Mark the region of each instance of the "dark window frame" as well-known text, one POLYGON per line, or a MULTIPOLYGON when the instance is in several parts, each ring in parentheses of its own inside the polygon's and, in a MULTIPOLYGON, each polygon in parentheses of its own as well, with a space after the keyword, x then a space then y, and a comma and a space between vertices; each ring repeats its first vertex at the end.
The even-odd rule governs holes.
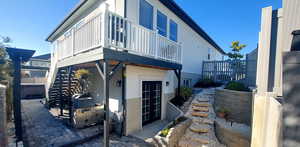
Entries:
POLYGON ((157 26, 156 26, 158 31, 158 35, 159 34, 163 36, 167 37, 168 33, 167 27, 168 23, 168 18, 165 14, 158 10, 157 11, 157 26), (159 22, 159 21, 163 21, 160 23, 159 22), (160 25, 164 25, 165 26, 160 26, 160 25), (161 17, 161 20, 160 19, 161 17), (163 22, 164 21, 166 22, 163 22), (164 23, 166 24, 163 24, 164 23))
POLYGON ((150 4, 147 0, 140 0, 139 3, 139 25, 140 25, 148 29, 153 30, 153 23, 154 21, 153 22, 154 18, 153 20, 154 16, 153 18, 154 14, 154 6, 150 4), (147 6, 149 6, 148 8, 151 8, 150 16, 148 16, 146 15, 147 11, 145 12, 141 11, 144 9, 142 8, 147 8, 147 6), (151 19, 150 22, 150 24, 147 24, 147 20, 148 22, 150 18, 151 19))
POLYGON ((174 20, 170 19, 169 24, 169 39, 174 41, 177 42, 178 42, 178 25, 174 20), (172 32, 173 27, 177 28, 175 30, 175 32, 172 32), (173 25, 175 26, 172 26, 173 25), (176 34, 173 34, 174 33, 176 34))

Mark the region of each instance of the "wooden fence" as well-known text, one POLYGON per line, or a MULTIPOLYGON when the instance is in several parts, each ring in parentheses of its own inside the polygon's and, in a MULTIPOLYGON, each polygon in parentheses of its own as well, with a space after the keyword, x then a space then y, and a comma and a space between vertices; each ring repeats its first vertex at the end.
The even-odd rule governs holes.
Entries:
POLYGON ((246 78, 246 60, 241 60, 235 61, 227 60, 225 61, 203 61, 202 70, 202 78, 207 78, 212 79, 216 81, 220 81, 243 80, 246 78))

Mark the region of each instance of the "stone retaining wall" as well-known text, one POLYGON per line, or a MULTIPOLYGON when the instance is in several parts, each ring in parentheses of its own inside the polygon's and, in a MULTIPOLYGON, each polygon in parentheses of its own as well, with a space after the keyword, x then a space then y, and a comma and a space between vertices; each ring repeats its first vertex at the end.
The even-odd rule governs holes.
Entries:
POLYGON ((0 146, 2 147, 6 147, 7 145, 7 132, 6 128, 7 124, 6 119, 7 121, 6 116, 6 87, 2 85, 0 85, 0 146))
POLYGON ((215 127, 216 135, 220 142, 228 147, 250 147, 251 137, 250 127, 242 124, 238 124, 234 123, 231 127, 231 124, 226 122, 224 121, 226 120, 222 120, 220 121, 215 121, 215 127))
MULTIPOLYGON (((184 135, 187 128, 191 125, 192 121, 191 119, 188 119, 184 121, 175 126, 176 127, 171 128, 167 136, 165 137, 161 137, 160 134, 161 132, 158 133, 154 138, 157 144, 162 147, 177 147, 178 145, 179 139, 184 135)), ((171 125, 172 121, 171 123, 168 125, 171 125)))
POLYGON ((215 100, 214 104, 214 108, 216 111, 217 113, 218 108, 227 108, 225 109, 229 110, 229 114, 228 119, 235 122, 242 123, 249 125, 251 124, 252 104, 252 97, 253 93, 251 92, 246 92, 236 91, 224 89, 217 89, 216 92, 215 100))

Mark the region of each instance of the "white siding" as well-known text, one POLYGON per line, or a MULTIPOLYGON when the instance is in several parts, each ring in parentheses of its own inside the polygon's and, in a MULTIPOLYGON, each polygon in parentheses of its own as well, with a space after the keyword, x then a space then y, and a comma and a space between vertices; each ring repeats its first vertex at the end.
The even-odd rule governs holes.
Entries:
MULTIPOLYGON (((183 55, 183 72, 193 73, 197 74, 201 74, 202 61, 207 60, 208 48, 214 49, 213 50, 211 57, 212 60, 221 60, 222 58, 222 54, 217 51, 214 47, 205 40, 191 28, 172 12, 157 0, 147 0, 154 8, 154 28, 156 28, 156 14, 157 10, 158 10, 165 14, 168 18, 168 19, 172 19, 174 21, 178 24, 178 42, 182 43, 183 55)), ((139 24, 139 0, 127 0, 128 5, 127 6, 127 15, 128 19, 138 24, 139 24)), ((169 30, 169 28, 166 29, 169 30)))
POLYGON ((300 29, 300 9, 300 1, 298 0, 283 0, 283 38, 283 51, 289 51, 291 47, 292 39, 292 31, 299 29, 300 29))

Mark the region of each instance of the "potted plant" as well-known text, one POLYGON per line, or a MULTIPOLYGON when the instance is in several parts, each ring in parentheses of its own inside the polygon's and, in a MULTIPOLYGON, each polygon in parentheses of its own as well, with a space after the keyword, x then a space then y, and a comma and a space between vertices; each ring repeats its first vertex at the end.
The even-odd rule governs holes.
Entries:
POLYGON ((229 111, 229 110, 223 107, 221 109, 220 107, 217 111, 217 116, 225 119, 228 117, 229 111))
POLYGON ((79 81, 81 88, 81 93, 86 93, 87 91, 88 85, 89 81, 88 83, 88 78, 90 74, 89 70, 83 69, 78 69, 77 71, 76 69, 75 76, 79 81))

